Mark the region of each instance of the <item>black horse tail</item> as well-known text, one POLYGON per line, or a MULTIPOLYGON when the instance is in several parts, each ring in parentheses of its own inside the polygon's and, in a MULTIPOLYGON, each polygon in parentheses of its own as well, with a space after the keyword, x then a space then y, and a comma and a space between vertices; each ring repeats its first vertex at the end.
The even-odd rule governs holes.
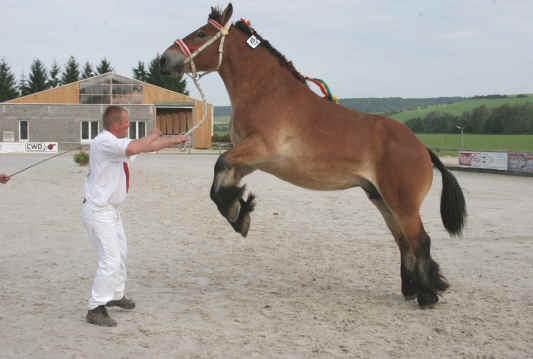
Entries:
POLYGON ((443 164, 440 160, 438 156, 433 153, 429 148, 427 148, 434 166, 441 172, 443 185, 442 187, 440 211, 443 224, 448 233, 455 236, 461 235, 466 221, 467 214, 465 200, 462 190, 455 177, 443 164))

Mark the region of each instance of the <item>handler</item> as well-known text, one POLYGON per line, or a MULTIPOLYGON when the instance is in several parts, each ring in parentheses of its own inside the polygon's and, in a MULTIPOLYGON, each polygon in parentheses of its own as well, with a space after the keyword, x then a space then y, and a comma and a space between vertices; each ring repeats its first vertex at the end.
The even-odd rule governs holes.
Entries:
POLYGON ((119 106, 109 106, 105 111, 103 117, 103 124, 104 130, 90 143, 89 172, 86 178, 84 187, 85 193, 81 214, 90 239, 98 252, 98 267, 92 287, 86 319, 89 323, 101 326, 116 326, 117 322, 109 316, 106 307, 116 306, 126 309, 134 309, 135 302, 124 295, 127 274, 126 266, 127 250, 127 241, 119 211, 119 205, 125 201, 129 186, 129 175, 128 162, 131 156, 141 153, 155 151, 187 141, 186 137, 180 135, 162 138, 160 130, 156 128, 152 129, 149 135, 138 140, 127 139, 129 125, 127 109, 119 106))

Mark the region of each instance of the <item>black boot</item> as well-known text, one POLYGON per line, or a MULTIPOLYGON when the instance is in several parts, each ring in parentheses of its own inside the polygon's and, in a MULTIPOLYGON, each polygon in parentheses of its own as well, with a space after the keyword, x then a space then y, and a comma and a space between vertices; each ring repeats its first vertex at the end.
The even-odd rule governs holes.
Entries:
POLYGON ((105 306, 101 305, 87 312, 86 318, 87 322, 100 326, 113 327, 117 325, 117 322, 110 317, 106 310, 105 306))

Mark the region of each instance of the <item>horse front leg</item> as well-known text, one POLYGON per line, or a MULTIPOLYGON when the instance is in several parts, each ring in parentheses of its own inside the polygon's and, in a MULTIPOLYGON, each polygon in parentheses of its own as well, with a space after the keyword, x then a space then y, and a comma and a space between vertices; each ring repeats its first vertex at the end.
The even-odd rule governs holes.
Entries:
POLYGON ((258 142, 251 139, 247 139, 230 150, 220 155, 215 165, 213 183, 211 187, 210 196, 217 206, 220 212, 228 221, 236 232, 240 233, 245 238, 247 234, 251 223, 250 213, 255 209, 255 196, 250 193, 245 201, 242 197, 245 190, 245 186, 239 186, 241 179, 255 170, 254 165, 258 163, 262 157, 259 149, 264 148, 258 142))

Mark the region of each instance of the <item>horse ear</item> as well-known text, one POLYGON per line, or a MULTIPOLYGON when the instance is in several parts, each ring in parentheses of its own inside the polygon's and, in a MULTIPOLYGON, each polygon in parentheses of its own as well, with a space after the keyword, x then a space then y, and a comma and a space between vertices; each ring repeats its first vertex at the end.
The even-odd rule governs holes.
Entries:
POLYGON ((232 15, 233 9, 232 5, 230 2, 222 14, 222 25, 225 25, 230 19, 232 15))

